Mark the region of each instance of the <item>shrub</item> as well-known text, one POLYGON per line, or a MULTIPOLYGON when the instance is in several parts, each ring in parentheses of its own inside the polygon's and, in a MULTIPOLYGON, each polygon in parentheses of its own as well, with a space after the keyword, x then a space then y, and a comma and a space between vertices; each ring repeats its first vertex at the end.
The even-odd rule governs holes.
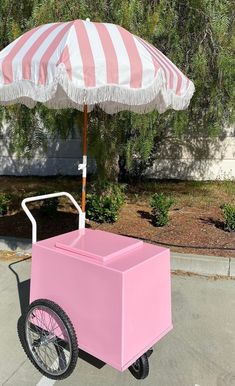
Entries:
MULTIPOLYGON (((58 196, 53 198, 49 198, 38 202, 42 203, 40 205, 40 209, 43 214, 47 215, 51 215, 55 214, 58 208, 59 202, 58 196)), ((37 195, 42 195, 52 193, 54 192, 44 191, 40 191, 35 194, 37 195)))
POLYGON ((6 214, 7 214, 8 209, 10 201, 11 201, 11 196, 7 194, 3 193, 1 193, 0 196, 0 215, 2 216, 6 214))
POLYGON ((169 218, 168 213, 171 206, 173 205, 174 201, 163 193, 155 193, 152 197, 150 203, 151 208, 152 206, 151 218, 152 216, 152 224, 155 226, 163 226, 168 224, 169 220, 169 218))
POLYGON ((87 194, 86 209, 87 218, 95 221, 101 223, 105 222, 112 223, 117 221, 120 209, 123 204, 125 199, 124 190, 123 186, 117 184, 105 183, 101 185, 100 184, 93 188, 93 192, 91 194, 87 194))
POLYGON ((229 203, 227 203, 222 206, 224 220, 225 228, 229 231, 235 231, 235 206, 229 203))

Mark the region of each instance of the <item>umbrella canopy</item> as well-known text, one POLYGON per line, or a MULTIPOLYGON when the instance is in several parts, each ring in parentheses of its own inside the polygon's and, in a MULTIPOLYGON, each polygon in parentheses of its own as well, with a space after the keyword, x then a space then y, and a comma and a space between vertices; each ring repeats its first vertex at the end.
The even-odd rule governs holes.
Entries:
POLYGON ((46 24, 33 29, 24 34, 0 52, 0 104, 6 105, 16 103, 21 103, 32 108, 37 102, 41 102, 50 108, 75 108, 83 111, 84 105, 88 105, 88 113, 97 104, 108 113, 113 113, 124 110, 129 110, 140 113, 144 113, 156 109, 161 113, 170 108, 177 110, 186 109, 194 91, 194 85, 172 62, 155 47, 121 27, 113 24, 76 20, 71 22, 46 24))

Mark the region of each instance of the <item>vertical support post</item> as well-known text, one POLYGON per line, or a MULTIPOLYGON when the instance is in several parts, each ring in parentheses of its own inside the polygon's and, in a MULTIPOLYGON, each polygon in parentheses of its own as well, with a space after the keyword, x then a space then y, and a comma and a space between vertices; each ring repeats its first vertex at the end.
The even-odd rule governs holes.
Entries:
POLYGON ((83 155, 82 174, 82 206, 83 218, 84 228, 85 226, 85 220, 86 200, 86 188, 87 168, 87 134, 88 118, 87 105, 84 105, 84 110, 83 133, 83 155))

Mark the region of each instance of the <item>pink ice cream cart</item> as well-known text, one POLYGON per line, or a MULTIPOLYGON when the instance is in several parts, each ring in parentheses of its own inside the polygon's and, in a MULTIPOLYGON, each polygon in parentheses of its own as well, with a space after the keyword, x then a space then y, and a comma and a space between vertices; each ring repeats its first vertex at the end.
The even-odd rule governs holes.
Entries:
POLYGON ((36 223, 26 204, 32 201, 61 196, 68 196, 81 214, 80 207, 69 193, 63 192, 28 198, 22 202, 23 208, 32 222, 33 228, 33 242, 30 296, 30 306, 23 318, 20 339, 29 358, 42 373, 53 379, 62 379, 71 374, 76 364, 79 348, 122 372, 128 368, 137 379, 144 379, 148 374, 149 370, 148 357, 154 344, 172 329, 171 306, 170 253, 168 249, 145 243, 139 240, 102 231, 83 228, 41 241, 36 242, 36 223))
POLYGON ((94 22, 79 19, 68 22, 56 22, 39 26, 25 33, 0 52, 0 105, 20 103, 32 108, 39 102, 52 109, 73 108, 84 112, 83 143, 83 159, 78 168, 82 171, 82 201, 81 208, 69 193, 63 192, 27 198, 22 203, 22 207, 32 223, 32 267, 30 297, 30 304, 22 319, 19 331, 20 340, 26 353, 37 369, 49 378, 62 379, 70 375, 76 366, 79 348, 121 371, 128 368, 137 379, 145 379, 149 371, 148 359, 154 344, 172 329, 170 270, 170 253, 168 249, 145 243, 136 239, 85 228, 85 207, 87 164, 87 115, 97 106, 109 115, 126 110, 142 114, 154 110, 162 113, 168 109, 181 110, 187 108, 194 91, 194 85, 165 55, 150 43, 115 24, 94 22), (46 199, 67 195, 80 213, 78 230, 37 242, 37 224, 26 204, 32 201, 46 199))

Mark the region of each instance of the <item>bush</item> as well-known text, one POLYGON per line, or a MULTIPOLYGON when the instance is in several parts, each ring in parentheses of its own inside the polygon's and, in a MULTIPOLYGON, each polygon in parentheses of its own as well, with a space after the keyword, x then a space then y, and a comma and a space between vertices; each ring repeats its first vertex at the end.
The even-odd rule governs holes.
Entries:
MULTIPOLYGON (((58 208, 59 202, 58 196, 53 198, 49 198, 38 202, 42 204, 40 204, 40 209, 43 214, 51 216, 51 215, 55 214, 58 208)), ((42 195, 52 193, 54 192, 49 191, 51 192, 44 190, 46 191, 40 191, 35 194, 37 195, 42 195)))
POLYGON ((125 198, 124 187, 117 184, 105 183, 101 185, 100 184, 93 188, 92 194, 87 194, 86 209, 87 218, 95 221, 101 223, 105 222, 112 223, 117 221, 120 209, 124 202, 125 198))
POLYGON ((7 194, 3 193, 1 193, 0 196, 0 215, 2 216, 6 214, 7 214, 8 209, 10 201, 11 201, 11 196, 7 194))
POLYGON ((168 213, 171 206, 173 205, 174 201, 163 193, 155 193, 152 197, 150 203, 151 208, 152 206, 151 218, 152 216, 152 224, 155 226, 163 226, 168 224, 169 220, 169 218, 168 213))
POLYGON ((235 206, 229 203, 227 203, 222 206, 224 220, 225 228, 226 230, 231 231, 235 231, 235 206))

